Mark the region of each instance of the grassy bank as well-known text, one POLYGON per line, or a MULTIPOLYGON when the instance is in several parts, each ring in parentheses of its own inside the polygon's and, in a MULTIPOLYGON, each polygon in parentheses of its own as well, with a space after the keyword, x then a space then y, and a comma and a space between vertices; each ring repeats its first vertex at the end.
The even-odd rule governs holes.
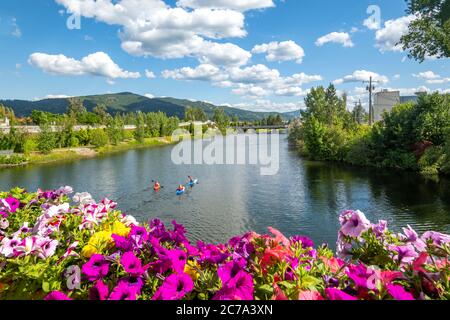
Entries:
POLYGON ((52 150, 49 154, 45 154, 37 152, 33 152, 22 158, 25 160, 21 163, 7 164, 0 164, 0 168, 6 168, 34 164, 44 164, 49 163, 84 159, 116 153, 134 149, 158 147, 173 144, 170 137, 146 138, 143 142, 139 142, 133 139, 127 140, 116 145, 108 145, 98 148, 91 147, 69 148, 65 148, 52 150))

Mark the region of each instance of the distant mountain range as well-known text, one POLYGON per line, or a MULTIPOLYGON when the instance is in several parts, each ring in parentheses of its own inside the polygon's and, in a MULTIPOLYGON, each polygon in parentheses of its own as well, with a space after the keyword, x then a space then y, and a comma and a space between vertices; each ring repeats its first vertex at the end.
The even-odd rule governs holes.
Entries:
MULTIPOLYGON (((108 112, 112 114, 134 112, 140 111, 145 112, 163 112, 170 116, 184 117, 186 106, 198 107, 204 110, 208 117, 212 118, 215 109, 219 107, 224 109, 227 115, 231 117, 236 116, 242 121, 252 121, 261 119, 272 115, 276 115, 280 114, 286 121, 299 116, 299 111, 286 113, 266 112, 255 112, 224 106, 216 106, 210 103, 171 98, 150 98, 132 93, 127 92, 122 93, 85 96, 76 97, 83 101, 85 107, 90 111, 98 104, 103 104, 107 106, 108 112)), ((17 116, 22 117, 30 116, 33 110, 39 110, 59 114, 65 113, 69 103, 69 98, 58 98, 54 99, 45 99, 37 101, 17 100, 0 100, 0 104, 12 108, 17 116)))

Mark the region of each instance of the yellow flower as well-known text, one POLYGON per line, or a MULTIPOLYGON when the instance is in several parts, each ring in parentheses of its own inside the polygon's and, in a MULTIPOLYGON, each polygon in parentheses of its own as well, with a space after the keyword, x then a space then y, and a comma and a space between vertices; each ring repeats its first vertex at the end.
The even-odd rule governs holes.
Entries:
POLYGON ((96 248, 93 246, 89 244, 83 248, 81 253, 83 257, 88 258, 89 258, 93 255, 97 253, 98 253, 96 248))
POLYGON ((115 221, 111 229, 112 234, 115 234, 123 237, 127 237, 130 232, 131 229, 126 227, 123 223, 119 221, 115 221))
POLYGON ((108 231, 101 231, 92 235, 88 243, 82 250, 82 255, 87 258, 89 258, 94 254, 103 252, 102 251, 102 250, 110 246, 113 242, 112 237, 111 238, 112 233, 108 231))
POLYGON ((113 241, 111 235, 113 234, 109 231, 100 231, 91 236, 89 243, 90 244, 96 247, 99 247, 103 245, 111 243, 113 241))
POLYGON ((199 279, 200 275, 197 271, 200 267, 198 263, 195 261, 188 261, 186 265, 185 266, 184 272, 190 276, 194 281, 199 279))

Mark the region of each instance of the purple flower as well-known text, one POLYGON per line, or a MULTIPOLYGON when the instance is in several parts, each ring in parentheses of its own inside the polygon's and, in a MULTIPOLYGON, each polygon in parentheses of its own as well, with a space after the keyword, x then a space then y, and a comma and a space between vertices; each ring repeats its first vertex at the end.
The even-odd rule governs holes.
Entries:
POLYGON ((135 286, 130 285, 128 282, 119 282, 118 284, 113 290, 109 298, 109 300, 136 300, 136 298, 138 294, 135 286))
POLYGON ((133 243, 128 239, 124 237, 114 234, 112 234, 112 239, 113 239, 115 243, 115 247, 118 249, 126 252, 127 251, 132 251, 133 249, 133 243))
POLYGON ((20 206, 20 201, 17 199, 13 197, 9 197, 5 199, 6 203, 8 204, 10 209, 8 210, 12 213, 15 213, 20 206))
POLYGON ((182 250, 178 250, 174 249, 176 250, 171 250, 166 252, 166 254, 171 263, 171 266, 174 271, 178 273, 183 273, 184 271, 187 260, 187 253, 182 250))
POLYGON ((133 252, 127 252, 122 256, 121 260, 121 264, 124 268, 126 272, 133 276, 141 276, 144 272, 145 274, 145 269, 142 265, 142 264, 141 260, 134 255, 133 252))
POLYGON ((173 231, 170 231, 169 234, 172 241, 178 244, 180 244, 187 241, 186 236, 185 237, 186 232, 185 227, 181 225, 176 223, 176 221, 172 221, 172 223, 174 227, 173 231))
POLYGON ((372 225, 372 228, 375 233, 377 237, 381 237, 388 229, 387 228, 387 221, 383 220, 379 220, 378 224, 376 224, 372 225))
POLYGON ((310 238, 301 236, 295 236, 290 239, 292 244, 301 243, 303 249, 311 248, 314 247, 314 243, 310 238))
POLYGON ((133 241, 137 246, 141 246, 144 242, 148 241, 149 237, 149 236, 145 227, 133 226, 135 225, 133 225, 129 234, 128 237, 133 240, 133 241))
POLYGON ((201 261, 203 261, 207 262, 211 264, 218 264, 222 263, 228 258, 228 254, 222 252, 215 246, 211 244, 210 244, 201 249, 201 261))
POLYGON ((10 239, 6 237, 2 239, 0 249, 0 254, 1 254, 7 258, 11 258, 14 257, 16 247, 20 246, 22 242, 21 238, 16 238, 10 239))
POLYGON ((408 245, 400 246, 390 245, 388 248, 397 254, 393 258, 397 260, 401 263, 412 263, 419 255, 415 250, 415 248, 410 244, 406 244, 408 245))
POLYGON ((126 277, 119 280, 118 284, 120 285, 121 284, 126 285, 135 290, 136 294, 139 295, 141 294, 142 289, 144 286, 144 281, 141 277, 137 277, 129 276, 131 277, 126 277))
POLYGON ((164 283, 162 285, 157 291, 152 299, 153 300, 179 300, 185 297, 185 295, 189 293, 194 289, 194 285, 193 281, 189 275, 185 273, 179 274, 173 274, 165 279, 164 283))
POLYGON ((107 285, 101 280, 98 280, 95 285, 96 286, 91 287, 89 291, 89 300, 107 300, 108 298, 109 293, 109 289, 107 285))
POLYGON ((359 266, 351 265, 347 268, 346 273, 350 279, 354 282, 357 288, 361 288, 365 289, 368 287, 369 281, 368 279, 373 275, 373 271, 370 271, 362 264, 357 265, 359 266))
POLYGON ((52 291, 54 292, 50 292, 44 299, 45 300, 73 300, 67 296, 67 295, 62 292, 58 291, 52 291))
POLYGON ((87 263, 84 264, 82 268, 82 272, 86 275, 88 280, 91 281, 95 281, 103 278, 108 274, 109 270, 110 263, 106 260, 104 256, 99 254, 94 254, 87 263))
POLYGON ((252 276, 244 271, 239 271, 237 275, 233 278, 214 296, 213 300, 254 300, 254 287, 253 280, 252 276))
POLYGON ((344 292, 344 291, 334 288, 328 288, 326 289, 325 290, 326 296, 327 296, 329 300, 341 300, 345 301, 352 300, 358 300, 357 298, 344 292))
POLYGON ((349 236, 355 238, 360 236, 362 232, 366 231, 371 227, 371 223, 365 216, 362 212, 349 210, 350 211, 345 211, 340 215, 339 219, 342 226, 340 230, 344 235, 349 236))
POLYGON ((408 224, 408 228, 403 228, 404 236, 405 234, 405 240, 403 241, 411 243, 419 252, 422 252, 426 250, 426 246, 425 242, 421 239, 419 237, 416 231, 411 228, 408 224))
POLYGON ((403 287, 399 285, 390 284, 387 286, 387 290, 390 295, 396 300, 415 300, 412 294, 404 289, 403 287))
POLYGON ((433 244, 439 246, 443 245, 441 244, 446 244, 450 243, 450 236, 448 235, 437 232, 432 231, 428 231, 423 234, 421 238, 424 242, 432 241, 433 244))
POLYGON ((226 284, 232 279, 239 273, 239 271, 243 270, 247 263, 244 259, 238 259, 227 263, 224 265, 218 268, 218 274, 223 284, 226 284))

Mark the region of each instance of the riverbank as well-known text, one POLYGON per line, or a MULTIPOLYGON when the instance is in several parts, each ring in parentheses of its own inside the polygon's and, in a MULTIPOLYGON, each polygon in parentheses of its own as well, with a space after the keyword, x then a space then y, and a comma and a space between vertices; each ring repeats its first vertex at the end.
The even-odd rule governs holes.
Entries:
POLYGON ((25 161, 21 163, 9 164, 0 164, 0 169, 37 164, 45 164, 73 160, 87 159, 130 150, 135 149, 158 147, 169 145, 173 143, 171 137, 159 137, 155 138, 146 138, 143 142, 139 142, 133 139, 127 140, 115 145, 108 145, 100 148, 90 147, 64 148, 52 150, 49 154, 45 154, 37 152, 33 152, 24 158, 25 161))

